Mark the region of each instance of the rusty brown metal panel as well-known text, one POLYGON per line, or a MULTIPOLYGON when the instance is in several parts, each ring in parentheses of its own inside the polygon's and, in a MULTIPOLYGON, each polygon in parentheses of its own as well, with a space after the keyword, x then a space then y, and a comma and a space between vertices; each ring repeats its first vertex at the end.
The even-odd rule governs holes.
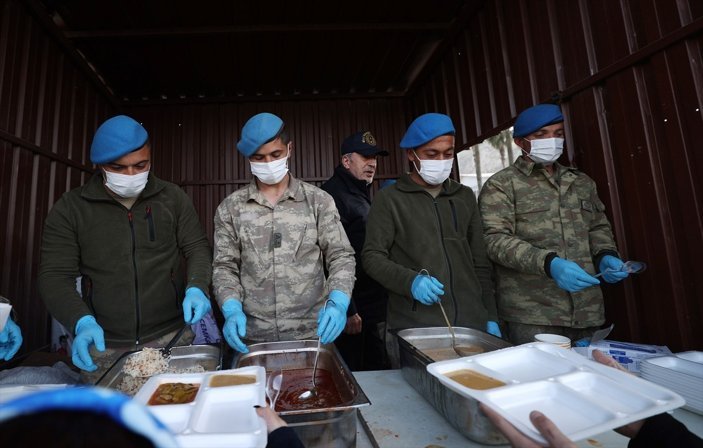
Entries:
POLYGON ((0 189, 0 206, 5 212, 0 220, 0 263, 3 268, 0 277, 0 293, 11 299, 18 313, 25 341, 21 354, 44 347, 48 342, 48 317, 36 290, 35 279, 39 261, 41 234, 45 218, 52 205, 69 188, 80 185, 92 171, 88 161, 88 149, 95 123, 112 113, 112 108, 88 77, 82 76, 73 61, 67 61, 61 50, 20 1, 5 1, 0 7, 0 189))

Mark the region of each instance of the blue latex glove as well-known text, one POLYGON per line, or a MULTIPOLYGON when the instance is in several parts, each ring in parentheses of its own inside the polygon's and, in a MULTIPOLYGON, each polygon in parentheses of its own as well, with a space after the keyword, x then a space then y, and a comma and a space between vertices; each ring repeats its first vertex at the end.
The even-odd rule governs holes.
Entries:
POLYGON ((444 295, 443 285, 435 278, 431 276, 423 274, 418 274, 413 281, 410 289, 414 299, 425 305, 431 305, 440 301, 440 296, 444 295))
POLYGON ((0 334, 0 359, 3 359, 8 362, 17 352, 21 345, 23 340, 19 326, 10 318, 8 318, 4 328, 0 334))
POLYGON ((629 273, 622 270, 624 264, 623 261, 616 257, 611 255, 604 255, 599 264, 599 269, 602 274, 602 278, 609 283, 616 283, 628 277, 629 273))
POLYGON ((577 347, 588 347, 590 344, 590 338, 583 338, 576 341, 575 341, 573 345, 577 347))
POLYGON ((194 324, 200 321, 211 309, 211 304, 209 299, 198 287, 191 287, 186 289, 185 297, 183 303, 184 323, 194 324))
POLYGON ((575 292, 600 283, 598 279, 590 275, 586 272, 577 264, 571 261, 556 257, 550 262, 550 270, 552 277, 560 288, 570 292, 575 292))
POLYGON ((246 334, 246 316, 243 311, 241 302, 233 297, 225 301, 222 307, 222 312, 226 320, 223 329, 223 333, 228 344, 235 350, 241 353, 248 353, 249 349, 241 340, 246 334))
POLYGON ((492 335, 497 337, 502 338, 502 334, 499 327, 498 323, 494 321, 487 321, 487 332, 492 335))
POLYGON ((95 344, 96 349, 101 352, 105 351, 105 347, 104 334, 103 330, 92 315, 86 315, 77 321, 75 329, 76 334, 72 346, 72 358, 73 364, 83 370, 90 372, 94 371, 98 368, 93 362, 89 352, 90 345, 95 344))
POLYGON ((333 342, 341 333, 345 327, 347 318, 346 313, 351 299, 344 292, 337 290, 331 290, 326 306, 320 312, 317 320, 318 324, 317 334, 321 343, 325 344, 333 342))

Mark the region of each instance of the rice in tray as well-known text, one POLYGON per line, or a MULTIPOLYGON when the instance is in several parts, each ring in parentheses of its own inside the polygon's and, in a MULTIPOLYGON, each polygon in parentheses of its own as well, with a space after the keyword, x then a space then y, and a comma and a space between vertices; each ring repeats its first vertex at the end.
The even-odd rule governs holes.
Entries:
POLYGON ((146 382, 151 376, 162 373, 195 373, 206 372, 202 365, 197 365, 185 368, 177 368, 169 367, 169 361, 170 357, 164 357, 159 349, 149 348, 147 347, 127 359, 122 369, 122 379, 117 388, 119 390, 129 395, 134 395, 146 382))

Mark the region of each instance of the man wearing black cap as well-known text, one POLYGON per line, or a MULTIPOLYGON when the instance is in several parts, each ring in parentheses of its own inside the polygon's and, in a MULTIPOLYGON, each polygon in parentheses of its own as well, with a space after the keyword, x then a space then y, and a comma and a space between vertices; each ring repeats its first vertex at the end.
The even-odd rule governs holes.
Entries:
POLYGON ((371 204, 369 189, 376 171, 378 156, 387 156, 388 152, 378 147, 375 139, 370 131, 359 131, 344 139, 341 148, 341 163, 336 167, 334 175, 321 187, 333 197, 346 233, 355 252, 356 266, 356 277, 351 304, 347 313, 347 322, 344 332, 335 342, 343 358, 352 370, 380 370, 388 367, 383 339, 387 299, 387 294, 384 288, 364 272, 360 258, 366 234, 366 223, 371 204))

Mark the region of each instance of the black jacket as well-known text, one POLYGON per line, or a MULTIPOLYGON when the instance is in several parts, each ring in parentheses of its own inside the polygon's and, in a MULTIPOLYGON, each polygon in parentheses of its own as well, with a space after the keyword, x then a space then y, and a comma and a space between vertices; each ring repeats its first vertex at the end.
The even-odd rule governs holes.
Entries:
POLYGON ((362 251, 366 234, 366 223, 371 204, 368 187, 365 181, 357 179, 350 174, 347 169, 340 165, 336 167, 334 175, 320 187, 333 197, 339 212, 344 229, 351 244, 355 251, 356 267, 356 281, 352 295, 352 303, 347 314, 352 316, 357 311, 366 323, 377 323, 385 320, 387 293, 382 286, 366 274, 362 267, 360 255, 362 251))

